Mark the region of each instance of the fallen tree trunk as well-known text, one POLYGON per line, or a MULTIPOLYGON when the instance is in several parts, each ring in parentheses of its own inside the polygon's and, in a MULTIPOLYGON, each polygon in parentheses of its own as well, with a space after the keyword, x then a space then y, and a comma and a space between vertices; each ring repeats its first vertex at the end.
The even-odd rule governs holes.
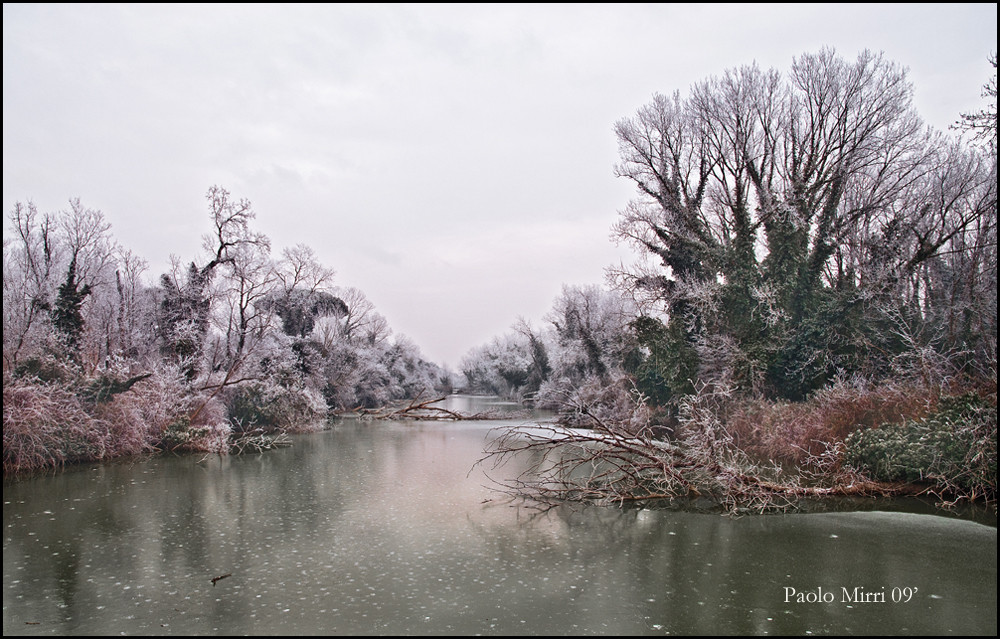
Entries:
POLYGON ((756 464, 730 445, 695 441, 666 442, 652 437, 652 432, 627 432, 602 423, 595 419, 592 430, 549 424, 504 429, 494 437, 479 464, 490 464, 496 469, 516 457, 528 466, 516 478, 497 482, 503 492, 528 499, 542 506, 575 501, 616 504, 650 501, 673 501, 679 503, 695 500, 734 514, 773 512, 794 509, 800 499, 845 496, 887 496, 914 493, 914 487, 906 484, 875 482, 846 471, 825 475, 756 464))
POLYGON ((234 455, 260 453, 271 449, 288 447, 292 445, 291 440, 283 434, 271 435, 260 432, 253 432, 234 437, 230 442, 229 453, 234 455))
POLYGON ((400 408, 386 408, 375 410, 362 409, 359 414, 362 419, 389 420, 444 421, 507 419, 511 418, 510 414, 497 411, 490 411, 467 414, 449 410, 434 404, 444 401, 446 397, 441 397, 423 401, 419 398, 412 400, 407 406, 400 408))
POLYGON ((602 419, 583 404, 571 405, 583 428, 549 423, 498 430, 478 463, 499 467, 516 457, 524 469, 516 478, 499 482, 502 491, 531 500, 544 507, 568 501, 586 501, 609 504, 664 500, 686 505, 694 501, 734 514, 791 510, 804 499, 840 496, 884 496, 916 493, 912 485, 874 481, 840 464, 836 446, 802 466, 789 467, 750 458, 736 445, 710 404, 717 399, 707 394, 685 414, 674 437, 666 441, 649 419, 602 419))

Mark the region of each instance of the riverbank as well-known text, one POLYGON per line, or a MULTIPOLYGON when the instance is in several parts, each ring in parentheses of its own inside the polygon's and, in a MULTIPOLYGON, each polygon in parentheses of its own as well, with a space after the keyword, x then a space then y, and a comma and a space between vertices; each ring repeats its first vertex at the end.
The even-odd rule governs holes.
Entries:
MULTIPOLYGON (((707 499, 736 514, 795 508, 799 499, 859 495, 929 494, 945 507, 969 501, 996 507, 996 387, 976 390, 884 385, 871 389, 835 384, 803 402, 777 402, 743 397, 724 388, 707 389, 683 399, 674 418, 638 402, 624 402, 620 393, 605 393, 592 402, 565 406, 560 418, 566 427, 553 425, 533 434, 510 430, 494 439, 488 452, 495 459, 531 451, 559 450, 533 474, 506 487, 515 494, 548 500, 583 500, 618 503, 663 499, 707 499), (584 475, 580 470, 589 467, 600 469, 584 475)), ((281 434, 321 429, 327 424, 308 411, 290 411, 279 426, 237 428, 217 400, 207 400, 195 412, 199 421, 191 423, 192 404, 162 376, 154 376, 98 402, 61 384, 4 378, 4 475, 60 468, 66 465, 167 452, 254 453, 286 444, 281 434)), ((399 410, 365 413, 369 417, 462 417, 461 412, 413 401, 399 410)), ((494 407, 475 416, 481 419, 502 417, 494 407)))
POLYGON ((624 402, 621 392, 604 392, 571 402, 561 413, 560 423, 511 431, 500 435, 490 447, 490 457, 498 463, 512 456, 529 455, 536 461, 530 473, 508 484, 507 490, 548 504, 565 500, 627 503, 660 500, 706 500, 733 514, 793 510, 800 499, 862 495, 873 496, 930 495, 946 508, 965 502, 983 503, 996 510, 996 460, 997 420, 995 387, 975 390, 909 385, 868 388, 838 384, 815 393, 808 401, 794 403, 748 398, 725 388, 705 388, 681 400, 675 417, 667 419, 640 401, 624 402))

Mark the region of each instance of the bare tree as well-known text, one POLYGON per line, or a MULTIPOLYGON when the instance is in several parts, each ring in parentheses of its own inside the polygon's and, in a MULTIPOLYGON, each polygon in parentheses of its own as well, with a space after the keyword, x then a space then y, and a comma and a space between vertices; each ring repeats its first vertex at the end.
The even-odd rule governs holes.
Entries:
MULTIPOLYGON (((255 372, 242 373, 267 336, 272 315, 265 301, 274 291, 278 281, 275 266, 270 258, 270 241, 266 236, 253 230, 250 225, 256 215, 248 199, 235 200, 227 190, 219 186, 212 186, 206 195, 213 231, 203 238, 203 246, 210 259, 200 269, 192 262, 184 285, 163 280, 168 292, 167 302, 177 299, 173 313, 166 315, 182 337, 186 358, 195 365, 204 351, 214 301, 224 301, 223 308, 217 313, 225 347, 212 349, 206 378, 200 390, 211 392, 195 409, 190 418, 192 422, 224 388, 257 379, 259 375, 255 372), (211 292, 212 281, 218 270, 222 270, 222 281, 215 284, 216 293, 211 292)), ((193 380, 199 370, 188 364, 187 370, 188 378, 193 380)))
POLYGON ((311 294, 327 290, 332 284, 335 271, 331 268, 322 265, 317 258, 313 249, 304 244, 299 244, 293 247, 284 249, 275 274, 284 294, 288 295, 295 291, 304 291, 311 294))
POLYGON ((114 264, 114 257, 117 247, 111 236, 111 225, 104 217, 101 211, 85 208, 77 197, 70 201, 70 210, 61 214, 59 218, 59 224, 70 262, 76 261, 77 278, 82 283, 94 287, 107 283, 109 279, 109 270, 114 264))
MULTIPOLYGON (((115 245, 110 234, 110 226, 100 211, 85 208, 78 199, 72 199, 69 210, 53 214, 40 214, 32 203, 17 203, 9 218, 15 234, 9 238, 5 238, 4 271, 4 354, 6 367, 14 367, 26 352, 37 355, 49 337, 61 337, 69 348, 63 351, 77 360, 86 341, 88 354, 84 359, 92 368, 100 361, 105 349, 94 336, 103 332, 103 325, 93 308, 84 308, 85 301, 93 292, 107 289, 114 264, 115 245)), ((61 349, 53 347, 50 351, 57 352, 61 349)))
POLYGON ((270 327, 272 314, 262 302, 275 291, 278 281, 275 265, 270 259, 266 244, 252 243, 231 251, 231 257, 223 284, 226 307, 223 311, 228 359, 232 361, 240 360, 253 345, 259 342, 270 327))
POLYGON ((122 354, 128 357, 134 357, 147 349, 153 338, 154 309, 150 309, 150 299, 141 279, 149 264, 129 250, 121 249, 118 256, 118 268, 115 274, 117 297, 117 316, 118 344, 122 354))
MULTIPOLYGON (((193 261, 183 274, 176 259, 171 273, 161 276, 161 286, 165 294, 161 307, 161 330, 166 343, 166 350, 184 362, 183 366, 188 379, 194 379, 200 371, 199 364, 208 330, 213 300, 211 286, 216 270, 223 266, 228 267, 228 274, 233 277, 236 300, 233 307, 236 349, 241 351, 250 324, 257 315, 251 308, 252 302, 260 295, 260 286, 252 279, 263 276, 264 269, 256 258, 269 252, 270 245, 267 237, 250 229, 250 222, 256 217, 251 204, 247 199, 234 200, 228 191, 218 186, 212 186, 206 195, 213 230, 203 238, 203 246, 208 257, 206 263, 200 267, 193 261)), ((263 279, 271 281, 274 275, 269 274, 263 279)))
POLYGON ((211 259, 200 269, 205 273, 209 273, 220 265, 232 262, 235 258, 234 251, 248 245, 258 245, 269 248, 269 239, 262 234, 251 230, 250 223, 256 216, 248 199, 234 200, 226 189, 216 185, 211 187, 207 193, 206 198, 209 203, 209 209, 213 230, 203 238, 203 247, 211 259))
POLYGON ((265 300, 265 306, 280 315, 285 334, 305 338, 312 332, 318 319, 329 316, 342 317, 348 312, 345 302, 330 292, 335 271, 319 263, 313 250, 305 245, 301 244, 284 250, 282 259, 278 261, 274 272, 277 287, 275 293, 265 300))
POLYGON ((10 215, 13 235, 4 234, 3 311, 4 369, 9 370, 16 368, 25 351, 34 352, 42 340, 43 329, 55 290, 56 273, 61 260, 61 247, 57 239, 55 215, 40 214, 33 203, 22 204, 18 201, 10 215))
POLYGON ((363 292, 354 287, 338 288, 336 293, 346 306, 347 312, 340 321, 342 335, 349 341, 359 341, 372 345, 382 344, 392 334, 386 318, 376 311, 374 305, 363 292))
POLYGON ((962 114, 960 119, 955 126, 960 129, 972 132, 976 140, 983 142, 996 154, 997 141, 997 55, 995 51, 987 58, 993 69, 993 76, 983 87, 981 96, 991 101, 986 107, 974 113, 962 114))

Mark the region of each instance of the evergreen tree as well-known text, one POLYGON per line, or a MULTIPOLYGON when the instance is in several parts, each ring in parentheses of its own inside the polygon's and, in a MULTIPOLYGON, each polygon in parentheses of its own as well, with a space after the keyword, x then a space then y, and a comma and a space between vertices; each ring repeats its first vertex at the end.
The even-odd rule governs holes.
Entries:
POLYGON ((75 255, 71 260, 67 272, 66 280, 58 289, 56 300, 51 313, 53 325, 64 340, 69 357, 75 361, 79 358, 80 339, 83 333, 85 324, 81 308, 86 297, 91 294, 92 290, 88 284, 82 284, 77 279, 77 263, 75 255))

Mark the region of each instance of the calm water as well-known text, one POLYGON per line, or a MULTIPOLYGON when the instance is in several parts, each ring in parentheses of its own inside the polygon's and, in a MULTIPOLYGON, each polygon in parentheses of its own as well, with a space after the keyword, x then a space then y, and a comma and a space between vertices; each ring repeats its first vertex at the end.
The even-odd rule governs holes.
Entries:
POLYGON ((708 514, 609 508, 556 509, 538 516, 495 493, 480 469, 469 471, 482 452, 489 428, 502 423, 469 422, 457 424, 343 423, 331 431, 296 437, 294 447, 246 457, 163 457, 133 463, 84 468, 4 485, 3 634, 949 634, 997 634, 997 532, 995 527, 929 514, 879 511, 731 518, 708 514), (844 588, 854 600, 869 592, 868 603, 844 601, 844 588), (213 585, 211 578, 231 574, 213 585))

